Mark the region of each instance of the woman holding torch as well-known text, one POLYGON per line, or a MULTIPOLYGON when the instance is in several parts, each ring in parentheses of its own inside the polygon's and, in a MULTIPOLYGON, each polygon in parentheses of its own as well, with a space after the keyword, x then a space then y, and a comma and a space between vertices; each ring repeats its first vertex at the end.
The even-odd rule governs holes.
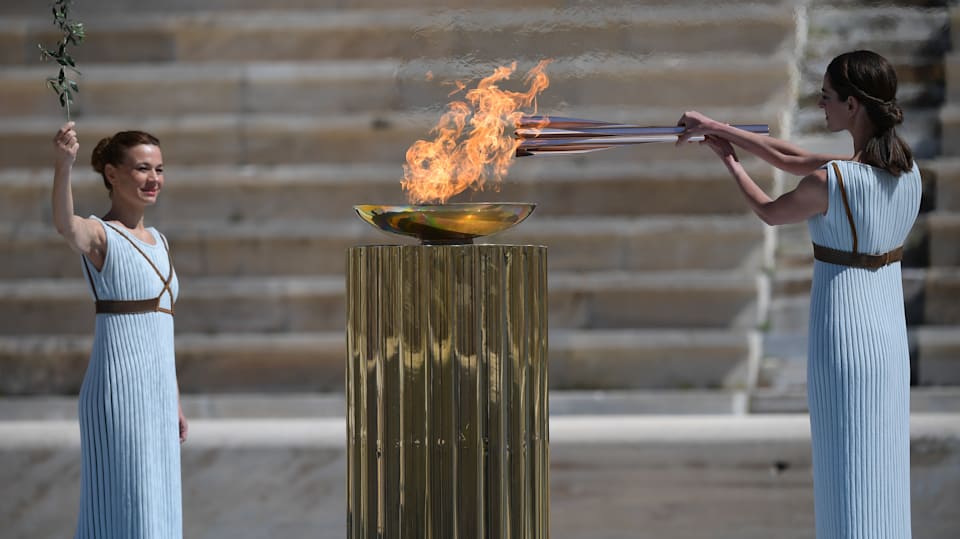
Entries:
POLYGON ((823 78, 819 107, 824 110, 829 131, 847 131, 853 139, 853 156, 835 156, 810 153, 783 141, 735 129, 696 112, 686 112, 678 123, 685 129, 677 144, 697 135, 716 153, 732 175, 752 210, 768 225, 808 222, 815 260, 809 321, 807 383, 812 437, 817 538, 885 537, 902 539, 911 537, 910 488, 909 388, 910 372, 900 264, 903 244, 917 216, 921 197, 920 174, 909 147, 894 131, 904 118, 896 100, 897 79, 893 67, 880 54, 855 50, 832 59, 823 78), (803 177, 795 189, 773 200, 762 191, 739 164, 734 146, 751 153, 778 168, 803 177))

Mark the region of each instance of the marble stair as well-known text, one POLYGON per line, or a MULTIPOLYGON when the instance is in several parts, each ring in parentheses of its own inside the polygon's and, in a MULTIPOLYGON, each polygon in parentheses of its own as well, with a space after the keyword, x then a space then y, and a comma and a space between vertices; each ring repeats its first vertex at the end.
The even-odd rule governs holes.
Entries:
MULTIPOLYGON (((336 391, 342 385, 343 249, 350 245, 394 240, 367 229, 350 211, 353 203, 403 203, 399 180, 405 149, 428 131, 448 100, 444 80, 486 75, 495 64, 518 59, 521 71, 543 56, 556 59, 548 71, 553 83, 538 102, 542 112, 651 124, 671 124, 691 104, 725 118, 767 123, 782 132, 782 109, 791 94, 794 9, 789 2, 733 2, 721 9, 702 2, 612 4, 585 10, 557 2, 486 3, 483 8, 459 10, 457 4, 410 0, 389 3, 280 1, 270 5, 173 2, 168 9, 122 14, 123 1, 99 0, 77 8, 90 37, 75 53, 84 73, 75 113, 84 149, 101 136, 136 125, 160 137, 168 170, 165 194, 148 219, 171 238, 184 288, 177 319, 181 384, 185 391, 275 391, 336 391)), ((769 235, 747 212, 724 172, 704 149, 650 145, 567 159, 518 159, 499 192, 478 193, 463 200, 532 200, 540 207, 524 225, 490 241, 543 243, 550 248, 551 381, 556 389, 694 388, 741 389, 751 387, 767 284, 763 268, 769 235)), ((0 66, 0 244, 13 261, 0 272, 0 299, 14 307, 0 336, 0 366, 19 375, 4 378, 2 392, 18 394, 72 393, 80 384, 92 320, 79 264, 49 226, 49 137, 61 120, 53 96, 38 88, 52 65, 35 63, 33 43, 54 38, 43 14, 32 14, 17 2, 0 9, 0 66)), ((75 189, 80 213, 103 213, 107 201, 99 179, 79 165, 75 189)), ((748 164, 762 183, 773 185, 772 170, 756 162, 748 164)))

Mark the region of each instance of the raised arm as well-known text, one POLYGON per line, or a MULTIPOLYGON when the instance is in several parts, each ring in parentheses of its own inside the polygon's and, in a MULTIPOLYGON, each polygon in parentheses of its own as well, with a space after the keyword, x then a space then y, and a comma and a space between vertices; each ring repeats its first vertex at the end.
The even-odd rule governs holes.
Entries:
POLYGON ((795 189, 773 200, 747 174, 740 163, 729 141, 709 134, 704 141, 721 159, 733 177, 752 210, 761 220, 770 225, 777 225, 801 222, 812 216, 826 212, 829 204, 826 171, 822 169, 804 177, 795 189))
POLYGON ((54 181, 52 196, 52 210, 54 224, 58 232, 76 252, 86 255, 97 269, 101 269, 105 258, 106 240, 103 228, 93 220, 75 215, 71 182, 72 168, 80 148, 73 122, 69 122, 59 129, 54 139, 55 159, 54 181))
POLYGON ((684 114, 677 124, 686 128, 683 134, 678 139, 678 145, 688 141, 691 137, 701 135, 713 135, 724 139, 767 162, 777 168, 798 176, 807 176, 831 160, 849 159, 850 156, 833 155, 813 153, 783 140, 746 131, 716 121, 700 113, 692 111, 684 114))

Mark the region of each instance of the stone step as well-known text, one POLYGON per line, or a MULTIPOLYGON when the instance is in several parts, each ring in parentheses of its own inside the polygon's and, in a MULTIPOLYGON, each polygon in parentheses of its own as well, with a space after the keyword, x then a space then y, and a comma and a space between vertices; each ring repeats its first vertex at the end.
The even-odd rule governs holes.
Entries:
MULTIPOLYGON (((944 56, 945 102, 955 104, 960 103, 960 53, 954 51, 949 53, 944 56)), ((956 21, 960 24, 960 18, 956 21)))
MULTIPOLYGON (((72 11, 80 21, 89 15, 102 15, 135 10, 139 13, 190 13, 218 11, 256 11, 265 9, 264 2, 255 0, 165 0, 162 5, 142 4, 133 0, 88 0, 74 6, 72 11)), ((325 12, 348 10, 373 10, 407 8, 439 8, 445 10, 462 10, 465 15, 476 8, 476 2, 468 0, 270 0, 269 11, 289 10, 298 11, 312 10, 325 12)), ((0 14, 17 15, 31 15, 44 14, 44 10, 31 0, 8 0, 0 5, 0 14)), ((523 5, 528 8, 538 7, 561 10, 572 7, 568 0, 528 0, 523 5)), ((675 0, 670 4, 699 10, 713 7, 713 0, 675 0)), ((751 4, 762 5, 785 5, 785 0, 726 0, 725 5, 751 4)), ((486 8, 516 8, 515 0, 487 0, 482 4, 486 8)), ((663 5, 662 0, 631 0, 628 4, 647 7, 663 5)))
MULTIPOLYGON (((812 537, 814 514, 809 418, 801 413, 763 416, 622 416, 616 415, 560 416, 550 418, 550 529, 554 539, 608 538, 621 539, 637 537, 638 525, 650 537, 701 539, 732 536, 741 539, 799 539, 812 537)), ((190 438, 182 449, 184 536, 241 539, 325 537, 345 537, 345 421, 340 418, 200 420, 191 423, 190 438)), ((0 494, 17 517, 4 518, 11 537, 64 537, 73 532, 77 516, 67 508, 76 507, 80 485, 80 436, 76 421, 11 421, 0 424, 0 494)), ((913 414, 910 419, 910 466, 913 530, 917 537, 948 539, 960 525, 960 515, 950 509, 960 503, 960 422, 956 414, 913 414)))
MULTIPOLYGON (((757 353, 755 336, 746 331, 669 329, 655 330, 576 330, 552 329, 550 336, 550 386, 554 389, 578 389, 582 390, 727 388, 741 389, 750 386, 750 363, 757 353)), ((178 381, 183 394, 214 393, 240 393, 341 392, 344 384, 345 339, 343 331, 269 334, 247 332, 215 335, 179 332, 176 339, 178 381)), ((4 395, 76 395, 86 371, 92 340, 89 335, 0 335, 0 392, 4 395)))
MULTIPOLYGON (((904 123, 896 128, 896 132, 910 147, 917 159, 928 159, 938 156, 942 150, 946 152, 946 148, 941 146, 950 143, 941 137, 940 122, 943 116, 940 107, 924 107, 904 110, 904 123)), ((795 132, 807 136, 826 136, 827 132, 823 111, 813 107, 805 107, 794 116, 795 132)), ((835 149, 832 153, 846 153, 839 149, 835 149)), ((844 133, 843 136, 850 137, 844 133)))
MULTIPOLYGON (((787 392, 762 388, 747 391, 734 389, 655 389, 577 390, 551 388, 548 396, 550 417, 615 415, 620 416, 735 416, 767 414, 807 413, 806 389, 787 392)), ((180 402, 186 416, 192 421, 268 419, 343 418, 346 412, 345 397, 343 391, 325 392, 306 392, 291 391, 282 393, 260 392, 212 393, 181 393, 180 402)), ((78 418, 77 395, 38 394, 0 397, 0 422, 21 421, 74 421, 78 418)), ((960 386, 927 387, 915 386, 910 388, 910 409, 912 414, 960 414, 960 386)))
POLYGON ((960 103, 947 102, 940 112, 942 155, 944 157, 960 157, 960 125, 960 103))
MULTIPOLYGON (((464 13, 423 8, 331 11, 215 11, 188 14, 110 13, 85 21, 87 37, 77 52, 78 64, 109 62, 162 62, 263 61, 344 59, 468 57, 482 61, 516 57, 518 51, 535 58, 581 55, 586 46, 595 51, 633 54, 662 53, 695 53, 705 50, 769 54, 791 49, 794 36, 793 10, 789 6, 725 5, 692 11, 684 6, 637 9, 629 5, 557 10, 530 8, 477 9, 464 13)), ((5 64, 33 64, 37 57, 36 43, 54 43, 58 36, 47 17, 6 17, 0 24, 0 49, 8 50, 0 59, 5 64)))
MULTIPOLYGON (((777 390, 764 390, 760 389, 751 393, 749 397, 749 414, 803 414, 808 413, 808 405, 806 389, 786 392, 777 390)), ((912 414, 934 414, 949 413, 954 414, 960 412, 960 387, 919 387, 915 386, 910 388, 910 410, 912 414)), ((23 399, 28 401, 34 399, 23 399)))
MULTIPOLYGON (((302 115, 198 115, 183 117, 151 117, 131 125, 130 119, 105 117, 84 120, 78 124, 82 156, 92 150, 99 139, 133 127, 151 132, 160 139, 166 164, 179 166, 196 165, 265 165, 319 163, 395 163, 398 168, 405 162, 406 151, 416 140, 428 138, 429 131, 440 118, 440 112, 372 112, 334 116, 330 115, 319 119, 302 115)), ((51 159, 51 138, 59 126, 60 120, 28 118, 10 119, 0 118, 0 168, 17 167, 48 167, 51 159)), ((652 160, 679 161, 697 160, 717 162, 715 155, 706 148, 693 144, 678 150, 669 142, 622 147, 584 155, 532 157, 523 160, 555 159, 575 162, 579 159, 593 159, 649 165, 652 160)), ((627 121, 644 125, 675 125, 683 111, 661 108, 627 107, 607 107, 572 108, 549 111, 553 114, 583 117, 617 122, 627 121)), ((769 124, 774 133, 779 132, 780 122, 775 107, 755 109, 717 107, 703 109, 706 113, 735 122, 769 124)))
MULTIPOLYGON (((165 186, 157 205, 147 211, 147 220, 162 230, 194 221, 241 223, 267 223, 277 220, 359 223, 352 208, 356 204, 408 204, 401 186, 402 170, 399 164, 385 165, 360 164, 354 165, 320 164, 269 166, 176 166, 169 160, 165 186)), ((706 216, 743 215, 750 210, 724 167, 717 161, 652 161, 644 165, 608 162, 601 153, 594 158, 525 157, 516 161, 497 191, 466 192, 451 201, 532 201, 538 205, 531 219, 572 216, 641 217, 660 215, 706 216)), ((14 225, 52 223, 50 205, 52 169, 0 169, 0 221, 14 225)), ((102 178, 84 165, 76 165, 73 183, 75 210, 79 215, 104 214, 110 206, 102 178)), ((747 170, 767 192, 772 192, 773 169, 756 161, 743 161, 747 170)), ((661 155, 692 155, 702 148, 682 148, 660 145, 661 155)))
MULTIPOLYGON (((758 362, 756 389, 752 394, 765 403, 759 407, 751 405, 750 410, 757 413, 778 412, 806 412, 807 326, 805 320, 801 326, 793 328, 776 328, 764 334, 761 357, 758 362)), ((916 402, 915 410, 938 411, 955 410, 960 398, 960 325, 907 325, 907 331, 910 350, 911 384, 917 385, 912 389, 933 392, 932 396, 921 402, 916 402), (946 393, 938 397, 938 390, 946 393)), ((805 314, 808 307, 801 298, 792 298, 798 306, 803 305, 805 314)), ((778 308, 775 300, 771 310, 778 308)))
MULTIPOLYGON (((690 328, 754 328, 757 323, 757 298, 763 279, 740 272, 648 272, 556 273, 550 276, 549 318, 553 328, 606 329, 685 327, 690 328)), ((326 331, 343 328, 345 317, 344 279, 340 277, 270 277, 229 278, 215 277, 184 280, 177 308, 177 329, 185 332, 206 333, 326 331)), ((82 277, 75 279, 17 279, 0 281, 0 298, 14 316, 6 317, 0 331, 1 335, 34 334, 88 333, 93 327, 92 298, 82 277)))
POLYGON ((960 325, 955 324, 951 326, 924 326, 911 328, 911 337, 912 351, 915 355, 918 368, 917 383, 930 386, 960 386, 960 325))
MULTIPOLYGON (((549 271, 643 271, 759 269, 763 256, 764 232, 758 220, 751 217, 658 217, 638 218, 594 217, 544 217, 535 215, 511 231, 486 238, 483 242, 546 245, 549 249, 549 271)), ((346 265, 345 251, 353 245, 380 243, 412 243, 379 232, 356 219, 350 223, 275 221, 245 224, 193 221, 161 229, 172 244, 177 270, 182 279, 220 275, 245 276, 342 274, 346 265)), ((0 225, 0 248, 6 255, 4 264, 0 266, 0 279, 74 277, 79 276, 78 257, 49 225, 0 225)))
POLYGON ((903 104, 918 103, 934 105, 942 102, 944 74, 943 57, 952 47, 945 30, 949 25, 948 10, 927 4, 921 8, 901 2, 864 2, 854 1, 841 6, 834 1, 806 9, 806 26, 817 33, 807 39, 800 92, 805 102, 814 103, 820 92, 822 76, 830 60, 837 55, 851 50, 866 49, 875 51, 887 58, 895 68, 898 80, 898 101, 903 104), (913 86, 919 86, 918 90, 909 90, 913 86))
MULTIPOLYGON (((775 330, 806 330, 809 310, 809 295, 811 288, 813 272, 812 263, 808 267, 776 271, 771 280, 771 289, 772 297, 770 308, 770 327, 775 330)), ((940 301, 929 297, 930 293, 944 285, 938 281, 944 279, 940 273, 931 271, 927 268, 918 268, 904 267, 902 271, 902 283, 904 295, 904 308, 908 326, 930 324, 936 325, 947 323, 937 318, 930 318, 932 313, 928 310, 931 300, 936 304, 940 301)))
POLYGON ((930 265, 934 267, 960 267, 960 212, 938 212, 930 213, 926 222, 929 229, 929 237, 930 265))
POLYGON ((823 69, 837 53, 864 48, 873 50, 892 59, 913 57, 914 61, 938 56, 950 49, 950 41, 944 31, 950 23, 949 9, 935 6, 936 2, 879 2, 856 0, 841 3, 834 0, 806 9, 807 26, 822 33, 806 42, 807 59, 823 61, 823 69), (922 6, 910 5, 917 3, 927 4, 922 6))
MULTIPOLYGON (((953 326, 960 325, 960 304, 957 300, 960 295, 960 267, 933 267, 926 269, 904 270, 904 285, 905 307, 908 325, 953 326)), ((803 290, 809 291, 809 276, 805 278, 800 274, 794 274, 799 276, 786 285, 781 278, 773 286, 782 290, 771 300, 769 325, 777 329, 792 328, 805 328, 809 310, 809 299, 807 294, 798 293, 803 290)))
MULTIPOLYGON (((744 413, 749 396, 746 391, 731 389, 655 389, 577 390, 551 388, 548 396, 550 416, 593 415, 723 415, 744 413)), ((344 418, 346 407, 344 391, 329 392, 292 391, 276 392, 182 393, 180 400, 186 416, 193 420, 327 418, 344 418)), ((77 420, 77 395, 37 394, 0 397, 0 421, 77 420)), ((911 409, 916 412, 933 412, 960 411, 960 388, 914 388, 912 398, 926 406, 911 409)))
POLYGON ((931 267, 927 273, 928 277, 926 282, 925 295, 925 320, 927 324, 938 325, 960 325, 960 301, 956 300, 960 297, 960 267, 931 267))
POLYGON ((960 158, 952 157, 942 157, 925 163, 924 172, 934 180, 934 208, 939 212, 960 212, 960 158))
POLYGON ((949 7, 949 20, 947 29, 948 29, 952 43, 960 43, 960 8, 955 3, 949 7))
MULTIPOLYGON (((438 59, 404 62, 389 60, 248 63, 84 65, 81 89, 70 112, 82 122, 87 117, 113 116, 141 120, 146 107, 152 116, 232 113, 334 115, 356 112, 438 109, 462 94, 450 98, 451 81, 489 75, 491 66, 464 66, 461 60, 438 59)), ((561 106, 641 105, 647 107, 668 107, 680 112, 695 102, 698 107, 729 106, 753 107, 774 102, 785 106, 789 83, 789 64, 786 56, 730 55, 689 55, 668 58, 586 54, 557 60, 547 68, 551 86, 538 98, 539 106, 545 110, 561 106)), ((0 75, 0 115, 7 117, 62 117, 62 112, 51 93, 40 88, 50 73, 49 65, 5 69, 0 75)), ((519 80, 523 71, 537 62, 521 60, 513 78, 519 80)))

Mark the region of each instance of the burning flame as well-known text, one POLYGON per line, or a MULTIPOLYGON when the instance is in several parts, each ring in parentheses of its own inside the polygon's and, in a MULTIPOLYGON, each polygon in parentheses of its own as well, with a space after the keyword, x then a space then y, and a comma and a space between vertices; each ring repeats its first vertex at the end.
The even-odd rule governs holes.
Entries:
MULTIPOLYGON (((451 102, 438 124, 429 132, 436 137, 431 141, 419 140, 407 150, 402 185, 411 203, 443 203, 453 196, 467 189, 482 190, 489 179, 498 185, 507 171, 521 142, 513 133, 517 123, 524 114, 520 109, 532 105, 535 113, 537 95, 549 86, 549 80, 544 71, 550 60, 543 60, 526 74, 523 81, 530 86, 526 93, 502 90, 497 83, 509 79, 516 69, 516 61, 509 66, 500 66, 493 73, 480 81, 476 88, 466 91, 465 100, 451 102)), ((457 81, 453 95, 465 89, 467 84, 457 81)))

